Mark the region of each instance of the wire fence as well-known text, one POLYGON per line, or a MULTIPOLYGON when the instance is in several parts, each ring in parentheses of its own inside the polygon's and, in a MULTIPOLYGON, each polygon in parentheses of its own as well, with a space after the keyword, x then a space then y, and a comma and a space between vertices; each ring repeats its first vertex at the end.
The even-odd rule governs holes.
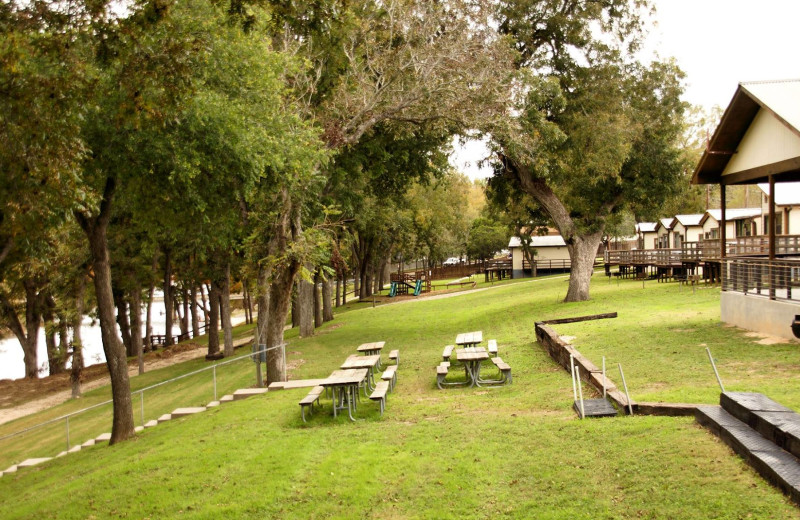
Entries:
MULTIPOLYGON (((131 392, 132 403, 141 426, 145 425, 148 418, 155 418, 174 409, 178 405, 189 406, 186 401, 209 402, 204 398, 213 396, 213 401, 218 401, 220 390, 227 393, 244 386, 249 386, 247 372, 252 375, 256 385, 260 385, 261 363, 266 362, 266 352, 287 347, 286 343, 268 348, 259 344, 259 350, 237 357, 217 362, 213 365, 168 379, 131 392), (218 379, 218 370, 240 363, 245 360, 251 360, 257 367, 252 371, 237 367, 238 371, 231 368, 226 371, 227 379, 222 386, 218 379), (145 393, 154 397, 152 404, 146 409, 145 393), (162 390, 173 390, 169 393, 162 390)), ((0 436, 0 468, 9 460, 29 458, 31 451, 40 450, 40 454, 52 455, 66 445, 66 452, 77 446, 73 439, 94 439, 106 428, 110 426, 110 406, 114 400, 107 400, 0 436), (79 427, 75 428, 76 417, 85 419, 79 427), (56 426, 60 423, 64 424, 63 429, 56 426)))

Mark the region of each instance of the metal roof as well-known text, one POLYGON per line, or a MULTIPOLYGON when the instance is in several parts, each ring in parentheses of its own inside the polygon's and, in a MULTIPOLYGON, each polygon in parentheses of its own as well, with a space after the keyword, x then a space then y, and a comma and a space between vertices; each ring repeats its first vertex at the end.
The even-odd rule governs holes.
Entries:
POLYGON ((663 219, 659 219, 659 224, 663 227, 667 229, 671 229, 673 227, 675 218, 661 218, 663 219))
MULTIPOLYGON (((791 206, 800 205, 800 182, 788 182, 786 183, 776 183, 775 204, 782 206, 791 206)), ((769 195, 769 184, 758 184, 758 187, 767 195, 769 195)))
POLYGON ((655 232, 656 224, 655 222, 642 222, 636 224, 636 231, 640 233, 648 233, 655 232))
MULTIPOLYGON (((762 212, 761 208, 726 208, 726 221, 732 221, 761 216, 762 212)), ((714 218, 717 222, 721 220, 721 209, 708 209, 704 217, 703 222, 708 217, 714 218)))
MULTIPOLYGON (((720 182, 722 173, 757 114, 762 109, 768 111, 800 137, 800 79, 791 80, 756 82, 744 82, 739 84, 731 101, 725 111, 696 168, 692 178, 692 184, 715 184, 720 182)), ((793 170, 768 172, 775 175, 783 175, 785 180, 800 180, 800 172, 793 170)), ((766 181, 762 174, 760 177, 741 181, 750 183, 766 181)))
MULTIPOLYGON (((546 235, 544 236, 535 236, 531 237, 531 247, 561 247, 566 246, 564 239, 559 235, 546 235)), ((521 247, 521 242, 519 237, 511 237, 508 247, 510 248, 517 247, 521 247)))
POLYGON ((687 214, 683 215, 676 215, 675 218, 679 223, 685 227, 688 226, 699 226, 704 214, 687 214))

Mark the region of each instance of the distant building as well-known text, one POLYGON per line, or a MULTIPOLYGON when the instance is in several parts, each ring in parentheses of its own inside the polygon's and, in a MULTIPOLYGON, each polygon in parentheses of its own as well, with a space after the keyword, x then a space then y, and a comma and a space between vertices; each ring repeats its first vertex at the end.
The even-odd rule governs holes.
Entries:
MULTIPOLYGON (((783 235, 800 234, 800 183, 782 183, 775 193, 776 223, 775 235, 783 235)), ((769 225, 769 184, 760 184, 758 185, 762 192, 762 202, 761 207, 762 217, 761 221, 764 234, 768 233, 769 225)))
POLYGON ((639 244, 637 249, 657 249, 658 236, 656 230, 657 222, 640 222, 642 223, 637 223, 635 227, 639 244))
MULTIPOLYGON (((727 239, 732 239, 738 237, 746 237, 759 235, 759 223, 762 213, 761 208, 726 208, 726 235, 727 239)), ((703 230, 704 238, 711 239, 719 239, 721 235, 720 229, 721 215, 721 209, 709 209, 705 214, 701 222, 703 230)))
POLYGON ((704 232, 701 224, 704 214, 692 214, 676 215, 674 219, 674 224, 672 229, 673 233, 673 243, 675 248, 680 248, 684 242, 697 242, 704 237, 704 232))
POLYGON ((569 253, 564 239, 559 235, 547 235, 543 236, 532 236, 531 241, 531 246, 536 252, 534 259, 536 265, 533 266, 524 261, 524 256, 520 237, 511 237, 508 247, 512 255, 512 278, 520 278, 532 275, 535 267, 536 272, 543 271, 568 270, 570 265, 569 253))

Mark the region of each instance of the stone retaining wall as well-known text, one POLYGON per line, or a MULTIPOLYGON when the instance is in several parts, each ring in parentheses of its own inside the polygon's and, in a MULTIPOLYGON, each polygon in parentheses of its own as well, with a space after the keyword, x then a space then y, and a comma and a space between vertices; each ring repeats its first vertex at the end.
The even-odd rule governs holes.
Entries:
MULTIPOLYGON (((573 346, 561 340, 558 333, 552 328, 543 322, 536 322, 535 329, 537 341, 547 350, 551 357, 569 373, 570 367, 570 355, 572 355, 574 362, 580 367, 580 378, 602 393, 603 385, 602 369, 593 364, 589 359, 585 357, 573 346)), ((675 403, 641 403, 631 400, 630 404, 636 413, 650 415, 685 416, 694 415, 695 408, 702 405, 675 403)), ((606 375, 606 395, 620 409, 628 413, 628 400, 623 390, 617 387, 615 383, 606 375)))

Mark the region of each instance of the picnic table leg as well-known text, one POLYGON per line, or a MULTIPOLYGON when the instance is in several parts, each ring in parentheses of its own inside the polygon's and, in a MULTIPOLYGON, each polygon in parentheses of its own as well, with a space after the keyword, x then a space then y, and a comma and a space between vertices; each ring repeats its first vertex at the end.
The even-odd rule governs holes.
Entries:
POLYGON ((337 411, 338 397, 337 387, 333 385, 332 389, 333 403, 333 413, 335 419, 337 416, 337 411))
MULTIPOLYGON (((352 408, 354 407, 355 403, 353 398, 349 398, 348 401, 348 414, 351 421, 355 422, 355 419, 352 414, 352 408)), ((357 387, 354 390, 352 385, 348 385, 347 390, 351 395, 358 392, 357 387)))

